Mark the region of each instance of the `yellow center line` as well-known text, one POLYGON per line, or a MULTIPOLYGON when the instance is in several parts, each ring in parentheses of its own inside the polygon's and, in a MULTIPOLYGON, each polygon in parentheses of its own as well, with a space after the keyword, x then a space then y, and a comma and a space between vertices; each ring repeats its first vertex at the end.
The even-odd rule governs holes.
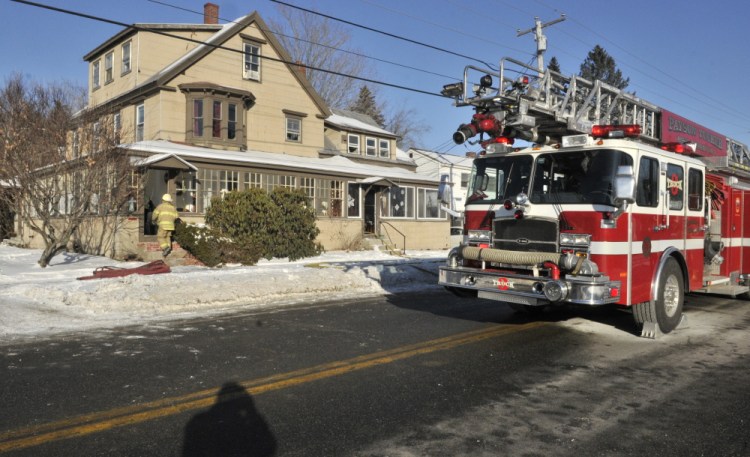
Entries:
MULTIPOLYGON (((0 453, 36 446, 53 441, 83 436, 119 427, 131 425, 196 409, 207 408, 216 402, 216 389, 207 389, 180 396, 170 397, 150 402, 86 414, 40 425, 21 428, 0 433, 0 453)), ((542 321, 515 326, 504 326, 472 331, 347 359, 239 383, 251 396, 357 371, 421 355, 449 349, 468 344, 545 325, 542 321)))

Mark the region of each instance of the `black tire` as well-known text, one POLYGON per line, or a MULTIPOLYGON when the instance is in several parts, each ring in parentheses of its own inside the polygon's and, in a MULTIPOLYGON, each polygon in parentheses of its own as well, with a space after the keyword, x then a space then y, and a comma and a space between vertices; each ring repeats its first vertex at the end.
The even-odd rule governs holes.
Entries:
POLYGON ((477 298, 477 290, 466 289, 448 286, 444 286, 446 290, 447 290, 456 296, 462 298, 477 298))
POLYGON ((644 323, 651 322, 657 323, 660 331, 666 335, 677 327, 681 321, 684 301, 684 277, 681 269, 676 260, 670 257, 665 264, 657 286, 655 303, 648 302, 634 305, 633 310, 633 315, 637 324, 642 327, 644 323))

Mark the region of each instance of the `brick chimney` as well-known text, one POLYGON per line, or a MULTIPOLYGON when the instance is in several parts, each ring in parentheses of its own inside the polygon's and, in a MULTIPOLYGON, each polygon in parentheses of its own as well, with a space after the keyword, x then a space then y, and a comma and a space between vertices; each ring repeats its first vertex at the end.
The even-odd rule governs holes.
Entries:
POLYGON ((204 24, 218 24, 219 10, 219 6, 213 3, 208 2, 204 4, 204 24))

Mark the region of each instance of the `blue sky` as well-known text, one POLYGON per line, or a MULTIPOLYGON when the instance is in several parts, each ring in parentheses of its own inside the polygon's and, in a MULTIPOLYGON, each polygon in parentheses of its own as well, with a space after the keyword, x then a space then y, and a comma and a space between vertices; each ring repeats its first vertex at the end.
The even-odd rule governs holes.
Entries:
MULTIPOLYGON (((649 101, 743 143, 750 144, 750 95, 746 82, 750 73, 750 54, 747 49, 750 2, 735 0, 716 0, 712 2, 633 0, 626 2, 603 2, 599 0, 528 0, 524 2, 500 0, 286 0, 290 3, 497 65, 502 56, 531 62, 536 48, 532 35, 517 37, 517 30, 532 28, 535 16, 547 23, 564 13, 568 19, 545 29, 548 40, 547 60, 555 55, 564 74, 575 74, 589 51, 598 43, 609 52, 630 82, 629 90, 649 101)), ((69 81, 85 86, 88 68, 81 57, 118 31, 120 27, 6 0, 0 0, 0 79, 19 72, 38 82, 69 81)), ((476 61, 344 25, 351 32, 351 46, 363 54, 428 71, 422 72, 371 60, 370 64, 376 80, 438 93, 444 84, 461 79, 465 65, 477 65, 476 61)), ((469 121, 471 108, 454 108, 450 100, 381 86, 376 94, 381 102, 413 109, 417 117, 431 129, 423 135, 422 147, 460 155, 477 147, 453 145, 450 139, 459 124, 469 121)), ((145 22, 200 23, 203 17, 199 14, 146 0, 37 0, 45 4, 127 23, 145 22)), ((232 20, 256 9, 266 20, 277 16, 277 5, 269 0, 235 1, 212 0, 220 6, 220 18, 232 20)), ((188 10, 202 12, 204 0, 162 0, 188 10)))

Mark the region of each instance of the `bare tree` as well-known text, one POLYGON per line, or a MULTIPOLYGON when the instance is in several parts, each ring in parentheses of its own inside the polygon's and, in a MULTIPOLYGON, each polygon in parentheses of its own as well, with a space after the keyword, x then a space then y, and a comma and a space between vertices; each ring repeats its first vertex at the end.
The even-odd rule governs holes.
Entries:
POLYGON ((366 59, 347 47, 351 37, 346 29, 337 23, 323 17, 286 7, 279 6, 281 21, 269 21, 271 32, 277 37, 294 61, 309 67, 306 71, 306 77, 314 88, 330 107, 343 108, 350 106, 357 96, 358 81, 342 75, 364 76, 368 71, 366 59), (313 68, 325 69, 331 72, 318 71, 313 68))
MULTIPOLYGON (((330 20, 313 14, 286 7, 280 5, 279 9, 283 22, 270 22, 272 31, 279 39, 293 60, 309 66, 329 70, 340 74, 334 74, 308 69, 306 73, 309 81, 330 107, 343 109, 355 107, 363 87, 357 79, 339 75, 343 74, 359 77, 366 77, 372 72, 367 64, 366 57, 346 47, 351 37, 345 28, 330 20)), ((377 103, 378 87, 368 88, 374 110, 384 114, 384 128, 400 136, 398 146, 404 148, 418 144, 423 133, 429 131, 429 126, 418 117, 415 109, 404 107, 388 110, 387 103, 377 103)))
POLYGON ((399 136, 397 144, 399 148, 405 150, 411 147, 420 147, 423 135, 430 131, 430 126, 421 119, 413 108, 402 107, 390 112, 387 116, 387 120, 385 129, 399 136))
POLYGON ((8 185, 0 197, 16 213, 19 227, 41 237, 45 248, 38 262, 43 268, 57 254, 73 246, 98 254, 104 249, 112 246, 112 238, 121 215, 127 210, 127 202, 134 194, 133 169, 126 153, 119 148, 119 116, 103 111, 79 111, 85 102, 84 90, 63 84, 44 85, 29 83, 20 74, 10 77, 0 91, 0 154, 3 158, 0 178, 8 185))

